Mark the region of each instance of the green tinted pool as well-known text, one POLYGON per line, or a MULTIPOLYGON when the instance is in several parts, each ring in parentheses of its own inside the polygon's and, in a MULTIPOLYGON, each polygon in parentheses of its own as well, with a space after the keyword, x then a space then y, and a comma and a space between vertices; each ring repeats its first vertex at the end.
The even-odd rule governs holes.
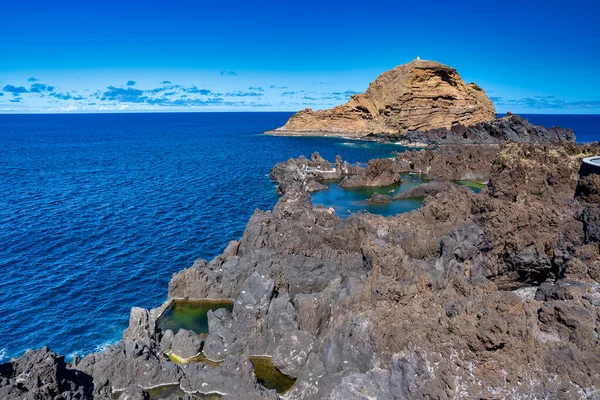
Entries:
MULTIPOLYGON (((166 400, 172 398, 185 398, 187 393, 183 390, 181 388, 179 384, 173 384, 169 385, 163 385, 159 386, 149 389, 144 389, 149 395, 151 400, 166 400)), ((218 400, 222 399, 222 395, 218 393, 211 393, 205 394, 197 392, 193 393, 194 398, 198 399, 207 400, 218 400)), ((122 391, 117 391, 112 393, 112 398, 116 400, 122 393, 122 391)))
POLYGON ((208 320, 207 315, 210 310, 214 311, 220 308, 224 308, 230 311, 233 311, 233 300, 174 300, 164 313, 160 317, 157 322, 157 326, 161 331, 172 330, 175 334, 181 329, 190 330, 198 334, 208 334, 208 320))
POLYGON ((187 359, 183 359, 175 354, 171 352, 165 354, 169 359, 172 362, 179 365, 183 365, 194 362, 200 362, 208 365, 215 368, 221 364, 221 362, 216 362, 209 359, 202 353, 194 357, 187 359))
MULTIPOLYGON (((186 392, 181 389, 180 386, 176 384, 177 385, 166 385, 146 390, 149 394, 151 400, 161 400, 168 399, 172 396, 178 397, 185 398, 186 392)), ((203 393, 194 392, 193 395, 196 398, 204 400, 219 400, 223 397, 217 393, 201 394, 203 393)))
POLYGON ((462 181, 454 181, 454 183, 460 186, 465 186, 469 188, 475 192, 475 193, 479 193, 482 190, 487 187, 487 182, 480 181, 464 180, 462 181))
POLYGON ((253 365, 256 377, 259 383, 268 389, 273 389, 277 391, 277 393, 282 394, 286 392, 292 388, 296 380, 296 379, 284 374, 275 367, 272 361, 271 357, 263 356, 251 356, 250 359, 253 365))

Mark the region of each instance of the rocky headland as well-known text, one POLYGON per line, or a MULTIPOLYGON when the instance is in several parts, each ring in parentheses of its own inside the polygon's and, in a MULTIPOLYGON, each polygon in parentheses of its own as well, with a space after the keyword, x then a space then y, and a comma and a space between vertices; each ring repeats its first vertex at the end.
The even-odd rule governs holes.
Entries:
POLYGON ((370 140, 386 140, 398 141, 409 146, 420 146, 450 144, 499 144, 507 141, 557 143, 575 140, 572 131, 558 127, 546 128, 529 122, 509 113, 506 117, 497 119, 494 105, 481 88, 473 83, 465 84, 455 69, 434 61, 415 60, 383 73, 372 83, 364 93, 355 95, 346 103, 331 109, 315 111, 306 109, 293 115, 284 126, 267 132, 272 135, 295 136, 337 136, 370 140))
POLYGON ((600 153, 600 145, 578 145, 565 138, 560 143, 538 133, 536 143, 450 146, 399 153, 395 159, 373 160, 364 168, 348 164, 339 157, 331 163, 316 154, 278 164, 271 171, 281 197, 274 210, 254 212, 241 239, 230 243, 222 254, 210 261, 201 260, 171 278, 167 302, 155 310, 133 308, 122 340, 104 351, 68 362, 46 348, 31 352, 0 366, 0 397, 4 399, 207 399, 278 399, 554 398, 575 399, 600 397, 600 190, 598 174, 579 175, 582 158, 600 153), (433 182, 412 189, 412 195, 426 198, 418 210, 389 217, 357 212, 344 220, 325 208, 313 206, 308 192, 327 189, 323 182, 335 179, 346 187, 383 186, 401 182, 402 173, 425 173, 433 182), (187 329, 161 331, 158 321, 173 301, 229 300, 234 306, 208 312, 208 334, 198 334, 187 329), (268 360, 292 385, 288 392, 268 390, 257 376, 255 360, 268 360), (487 180, 487 187, 478 194, 451 182, 463 179, 487 180), (156 395, 156 388, 176 388, 163 397, 156 395))
POLYGON ((481 122, 494 120, 496 116, 494 105, 481 88, 473 83, 465 84, 455 69, 434 61, 416 60, 383 73, 375 81, 371 83, 365 93, 353 95, 348 103, 326 110, 314 111, 310 109, 303 110, 292 116, 284 126, 268 133, 279 135, 328 135, 352 137, 360 137, 370 134, 393 134, 442 128, 448 129, 457 124, 468 126, 481 122))

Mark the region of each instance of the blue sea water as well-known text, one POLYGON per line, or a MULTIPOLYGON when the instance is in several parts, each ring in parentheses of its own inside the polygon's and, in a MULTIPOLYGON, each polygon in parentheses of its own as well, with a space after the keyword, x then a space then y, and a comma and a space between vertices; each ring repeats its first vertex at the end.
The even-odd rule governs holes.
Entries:
MULTIPOLYGON (((127 324, 131 306, 156 307, 166 299, 168 281, 173 273, 190 266, 197 258, 210 259, 222 251, 228 242, 241 236, 247 221, 256 208, 270 209, 277 201, 273 183, 267 175, 276 162, 318 151, 332 161, 337 153, 350 162, 366 161, 375 157, 389 157, 404 149, 396 144, 381 144, 332 138, 288 138, 261 135, 264 131, 283 125, 291 113, 186 113, 179 114, 11 115, 0 115, 0 360, 20 355, 27 349, 45 345, 67 356, 83 355, 118 340, 127 324)), ((586 141, 599 140, 600 116, 529 116, 532 122, 572 127, 586 141)))
POLYGON ((119 339, 128 321, 131 306, 156 307, 166 299, 168 281, 173 273, 190 266, 198 258, 210 259, 222 251, 229 241, 241 237, 247 221, 256 208, 270 209, 278 199, 268 174, 275 163, 315 151, 332 160, 338 154, 352 162, 393 155, 400 147, 327 138, 292 138, 264 136, 263 131, 283 125, 291 113, 204 113, 194 114, 18 115, 0 115, 0 344, 4 357, 18 356, 27 349, 48 345, 54 350, 67 355, 85 354, 119 339))

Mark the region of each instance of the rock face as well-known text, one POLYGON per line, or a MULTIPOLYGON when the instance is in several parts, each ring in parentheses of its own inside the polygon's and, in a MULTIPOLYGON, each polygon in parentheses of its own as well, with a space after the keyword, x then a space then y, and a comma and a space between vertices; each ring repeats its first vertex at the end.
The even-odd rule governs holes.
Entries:
POLYGON ((279 370, 297 380, 285 399, 353 399, 555 398, 566 399, 597 398, 600 390, 600 221, 598 176, 579 177, 581 158, 600 152, 599 145, 550 145, 513 143, 460 150, 448 147, 405 154, 384 163, 387 178, 406 169, 434 172, 441 183, 418 189, 427 196, 418 210, 390 217, 359 213, 343 219, 311 204, 306 184, 333 175, 342 180, 352 169, 339 158, 334 167, 318 155, 280 163, 271 171, 282 195, 274 210, 254 212, 240 241, 231 243, 224 253, 209 262, 202 260, 172 277, 168 298, 233 298, 233 312, 221 309, 208 314, 209 334, 202 340, 190 333, 161 332, 155 321, 161 310, 132 309, 129 326, 119 344, 68 364, 45 348, 0 366, 0 397, 7 399, 78 398, 107 399, 122 391, 122 398, 148 398, 146 390, 161 385, 178 385, 190 400, 218 392, 225 399, 277 399, 279 395, 259 384, 249 357, 268 356, 279 370), (459 175, 469 159, 477 161, 479 178, 490 182, 480 193, 448 183, 459 175), (199 351, 216 363, 195 362, 177 366, 163 355, 174 348, 187 356, 199 351))
POLYGON ((481 146, 464 145, 460 146, 445 146, 443 152, 435 151, 431 149, 413 150, 397 154, 396 161, 403 167, 404 172, 408 172, 426 174, 428 178, 439 181, 462 180, 470 180, 485 181, 489 178, 492 164, 501 148, 498 146, 481 146))
POLYGON ((368 200, 369 202, 376 203, 381 203, 381 204, 390 202, 393 198, 391 196, 379 193, 374 193, 368 200))
POLYGON ((340 187, 347 188, 372 187, 381 187, 390 186, 401 182, 401 177, 402 167, 391 159, 375 159, 368 162, 367 168, 353 167, 347 168, 348 172, 346 172, 344 177, 340 184, 340 187))
POLYGON ((0 365, 0 399, 64 399, 68 400, 75 399, 92 399, 93 384, 92 377, 80 371, 70 368, 65 362, 64 358, 45 347, 36 351, 29 350, 18 359, 5 364, 0 365))
POLYGON ((507 142, 538 143, 552 143, 556 144, 566 142, 575 143, 575 136, 571 130, 558 127, 546 128, 540 125, 533 125, 529 121, 518 116, 511 114, 496 120, 483 122, 470 126, 465 126, 461 124, 454 125, 449 129, 435 129, 427 131, 418 131, 410 132, 405 135, 387 135, 386 138, 397 140, 409 144, 445 145, 450 144, 499 144, 507 142))
POLYGON ((415 186, 407 191, 396 194, 393 198, 395 200, 404 199, 425 197, 433 195, 450 190, 452 184, 448 182, 440 181, 434 181, 415 186))
POLYGON ((314 111, 307 109, 296 114, 282 127, 269 133, 284 135, 301 135, 318 133, 342 136, 362 137, 370 133, 382 133, 391 134, 451 127, 457 124, 467 126, 497 118, 494 105, 482 89, 473 83, 465 84, 454 69, 434 61, 415 60, 407 64, 401 65, 380 75, 375 81, 371 83, 365 93, 353 96, 349 102, 328 110, 314 111))

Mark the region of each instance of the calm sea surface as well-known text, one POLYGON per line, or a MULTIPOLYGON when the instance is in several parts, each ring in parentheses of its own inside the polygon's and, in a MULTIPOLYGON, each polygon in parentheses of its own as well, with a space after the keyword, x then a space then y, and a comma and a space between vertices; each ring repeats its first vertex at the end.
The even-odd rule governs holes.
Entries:
MULTIPOLYGON (((352 162, 392 156, 403 147, 392 144, 363 143, 331 138, 289 138, 265 136, 261 132, 283 125, 291 113, 187 113, 180 114, 26 115, 0 115, 0 360, 19 355, 27 349, 47 345, 54 350, 71 357, 97 350, 119 339, 127 324, 131 306, 156 307, 166 299, 168 281, 173 273, 190 266, 197 258, 210 259, 222 251, 228 242, 241 236, 247 221, 256 208, 270 209, 278 199, 268 174, 276 162, 318 151, 332 161, 337 154, 352 162)), ((600 140, 600 116, 529 115, 531 122, 572 127, 582 141, 600 140)))

